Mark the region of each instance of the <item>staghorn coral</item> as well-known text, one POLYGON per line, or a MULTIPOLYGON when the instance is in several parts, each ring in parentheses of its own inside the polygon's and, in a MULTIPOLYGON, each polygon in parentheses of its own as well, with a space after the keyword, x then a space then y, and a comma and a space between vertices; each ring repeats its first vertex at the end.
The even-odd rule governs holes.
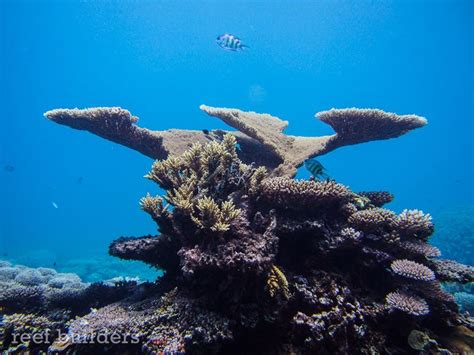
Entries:
MULTIPOLYGON (((301 159, 326 152, 339 146, 374 139, 395 137, 426 122, 415 116, 402 117, 374 110, 335 110, 322 114, 322 119, 333 126, 337 132, 334 136, 316 138, 294 137, 283 134, 286 123, 274 117, 233 110, 202 107, 209 114, 220 118, 240 131, 226 136, 223 131, 201 132, 156 132, 161 140, 158 153, 167 160, 156 162, 147 177, 166 190, 163 197, 145 197, 141 205, 157 224, 160 235, 118 239, 111 244, 109 253, 124 259, 141 260, 154 267, 162 267, 166 274, 150 289, 73 319, 68 323, 69 341, 56 343, 48 350, 65 349, 69 352, 150 353, 238 354, 247 353, 277 354, 332 353, 378 353, 405 353, 411 350, 407 340, 412 329, 420 329, 449 351, 455 348, 445 334, 454 334, 454 325, 469 326, 469 322, 443 292, 438 281, 431 278, 431 268, 441 280, 447 268, 451 268, 452 277, 462 281, 469 281, 469 270, 427 257, 426 235, 407 233, 406 225, 415 226, 390 211, 377 207, 389 196, 356 194, 347 187, 334 181, 297 181, 277 175, 291 175, 301 159), (102 331, 110 338, 114 335, 137 337, 137 344, 102 345, 75 342, 73 334, 81 339, 96 339, 102 331), (410 277, 391 277, 391 265, 410 277), (251 153, 259 150, 263 153, 254 165, 251 153), (223 210, 235 215, 227 219, 222 214, 223 210)), ((54 112, 51 118, 93 131, 104 126, 99 114, 93 111, 75 112, 72 117, 69 111, 54 112), (88 127, 83 126, 83 114, 89 116, 88 127)), ((108 120, 131 120, 125 115, 121 118, 107 116, 108 120)), ((128 130, 138 132, 131 121, 128 130)))
POLYGON ((396 260, 392 262, 390 268, 397 274, 409 278, 422 281, 431 281, 435 279, 435 273, 427 267, 423 265, 407 259, 403 259, 401 260, 396 260))
POLYGON ((389 293, 386 297, 386 302, 387 306, 400 310, 408 314, 416 316, 420 316, 425 315, 429 313, 429 309, 428 305, 424 299, 398 291, 389 293))
POLYGON ((268 292, 271 297, 275 297, 279 293, 283 295, 287 300, 290 296, 288 286, 288 282, 284 274, 277 266, 273 265, 267 280, 267 285, 266 285, 268 292))
POLYGON ((216 232, 224 232, 229 230, 231 224, 239 215, 241 211, 235 208, 234 204, 230 201, 223 201, 220 206, 210 197, 204 197, 197 200, 196 207, 198 211, 197 215, 192 215, 191 218, 194 223, 201 229, 209 229, 216 232))
MULTIPOLYGON (((330 136, 312 137, 291 136, 283 133, 289 123, 271 115, 224 108, 217 108, 201 105, 200 109, 209 115, 220 119, 239 132, 231 132, 237 139, 240 147, 238 156, 246 163, 254 162, 270 169, 275 176, 294 176, 297 169, 306 159, 327 153, 341 146, 397 137, 409 131, 426 125, 426 119, 413 115, 398 115, 374 109, 352 109, 332 110, 318 113, 316 117, 334 128, 336 134, 330 136)), ((126 146, 154 159, 165 159, 170 155, 181 155, 195 143, 204 144, 212 140, 219 139, 228 132, 215 130, 209 132, 185 130, 152 131, 135 125, 139 119, 128 111, 118 107, 99 107, 86 109, 57 109, 46 112, 44 116, 54 122, 80 130, 85 130, 116 143, 126 146)))
POLYGON ((152 197, 149 193, 144 197, 140 200, 140 205, 143 210, 148 213, 155 222, 162 228, 160 231, 166 230, 166 226, 170 223, 169 222, 170 215, 168 211, 168 206, 163 205, 163 200, 161 197, 157 196, 152 197))

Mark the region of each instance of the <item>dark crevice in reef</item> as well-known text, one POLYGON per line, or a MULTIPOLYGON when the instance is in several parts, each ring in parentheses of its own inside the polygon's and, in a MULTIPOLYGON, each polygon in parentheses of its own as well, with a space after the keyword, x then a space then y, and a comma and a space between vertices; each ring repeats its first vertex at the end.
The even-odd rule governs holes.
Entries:
POLYGON ((232 110, 203 107, 206 112, 220 118, 241 132, 211 138, 192 131, 154 132, 136 128, 129 112, 119 109, 59 110, 48 113, 49 119, 76 128, 85 129, 143 152, 147 151, 139 142, 140 134, 155 144, 152 154, 159 155, 147 177, 166 191, 164 197, 148 195, 141 200, 141 206, 158 226, 159 236, 119 238, 110 245, 110 254, 126 260, 140 260, 166 272, 155 284, 98 285, 87 288, 89 295, 75 294, 65 302, 43 302, 51 295, 20 287, 8 290, 2 280, 0 303, 4 313, 0 331, 2 350, 45 350, 68 353, 233 354, 292 354, 455 353, 472 351, 472 319, 460 313, 454 299, 441 288, 441 281, 468 283, 474 280, 474 268, 439 258, 440 251, 427 243, 434 227, 430 216, 418 210, 405 210, 398 215, 382 206, 394 197, 386 192, 355 192, 333 180, 315 181, 294 180, 290 177, 303 160, 343 145, 396 137, 427 122, 416 116, 399 116, 376 110, 333 110, 320 114, 320 118, 336 130, 336 135, 325 137, 294 137, 283 134, 286 123, 274 117, 232 110), (19 332, 34 335, 47 328, 64 330, 68 336, 39 344, 14 344, 11 335, 19 332), (250 163, 250 145, 240 143, 245 140, 280 158, 281 163, 260 167, 250 163), (118 131, 104 133, 104 127, 118 127, 118 131), (20 308, 15 301, 19 299, 24 300, 20 308))

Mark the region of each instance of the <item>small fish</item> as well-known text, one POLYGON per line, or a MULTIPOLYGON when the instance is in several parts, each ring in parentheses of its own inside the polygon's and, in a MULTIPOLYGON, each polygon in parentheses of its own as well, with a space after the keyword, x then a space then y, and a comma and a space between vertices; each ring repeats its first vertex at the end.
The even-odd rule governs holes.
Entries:
POLYGON ((244 45, 240 39, 233 35, 228 33, 226 33, 217 37, 216 42, 220 47, 226 50, 231 51, 241 51, 245 49, 246 48, 250 48, 246 45, 244 45))
POLYGON ((8 164, 4 166, 4 170, 7 172, 13 172, 15 169, 15 167, 11 165, 8 165, 8 164))
POLYGON ((205 135, 209 135, 209 133, 210 133, 208 129, 203 129, 202 131, 205 135))
POLYGON ((312 174, 314 179, 316 180, 325 179, 329 179, 329 175, 325 173, 325 169, 321 163, 315 159, 307 159, 304 164, 307 170, 312 174))
POLYGON ((83 180, 83 177, 79 177, 76 182, 78 183, 76 184, 82 184, 83 180))
POLYGON ((58 205, 53 201, 51 202, 53 207, 56 209, 58 209, 58 205))

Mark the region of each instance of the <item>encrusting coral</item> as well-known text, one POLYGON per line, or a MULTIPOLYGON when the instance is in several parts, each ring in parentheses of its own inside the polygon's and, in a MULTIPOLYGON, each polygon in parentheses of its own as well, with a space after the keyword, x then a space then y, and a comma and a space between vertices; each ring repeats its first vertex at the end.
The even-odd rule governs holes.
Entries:
POLYGON ((346 144, 396 137, 427 122, 416 116, 399 116, 376 110, 333 110, 319 114, 320 119, 332 126, 336 132, 334 136, 312 138, 288 136, 282 133, 287 123, 275 117, 236 110, 203 107, 204 111, 223 120, 240 131, 230 134, 220 131, 205 132, 185 131, 150 132, 134 125, 136 119, 122 109, 60 110, 46 113, 50 119, 81 129, 85 129, 158 158, 147 177, 166 191, 164 197, 148 195, 141 200, 142 209, 156 222, 160 234, 156 236, 122 237, 111 243, 109 253, 125 260, 139 260, 164 270, 165 274, 148 292, 128 297, 61 324, 67 331, 68 339, 56 342, 48 349, 84 353, 106 350, 110 353, 270 354, 341 353, 406 353, 412 351, 412 344, 420 348, 430 343, 454 351, 453 337, 472 326, 468 318, 460 313, 452 297, 441 289, 440 281, 470 282, 474 279, 474 269, 448 260, 435 259, 440 254, 426 243, 434 227, 429 216, 418 211, 405 211, 399 215, 381 207, 394 197, 386 192, 352 192, 348 187, 331 180, 321 181, 294 180, 290 177, 303 160, 346 144), (103 345, 87 342, 103 336, 110 341, 116 334, 122 342, 103 345), (413 341, 413 330, 429 335, 430 340, 419 344, 413 341), (145 142, 155 146, 145 147, 139 142, 140 136, 145 137, 145 142), (131 335, 136 341, 132 343, 123 341, 131 335), (79 345, 74 339, 87 340, 79 345))

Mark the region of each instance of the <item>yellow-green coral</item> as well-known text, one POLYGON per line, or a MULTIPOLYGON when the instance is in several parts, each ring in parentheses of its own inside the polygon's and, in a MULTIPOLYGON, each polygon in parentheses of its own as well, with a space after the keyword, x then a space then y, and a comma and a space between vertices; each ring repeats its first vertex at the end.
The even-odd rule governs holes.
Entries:
POLYGON ((155 221, 160 219, 160 218, 168 213, 168 206, 163 204, 163 199, 158 196, 152 196, 148 194, 140 200, 140 205, 142 209, 149 214, 155 221))
POLYGON ((197 187, 197 179, 194 174, 178 187, 167 191, 165 198, 168 202, 176 207, 176 208, 186 212, 191 212, 195 202, 194 200, 197 187))
POLYGON ((200 190, 204 189, 208 186, 214 185, 217 181, 221 180, 225 174, 231 167, 234 164, 240 165, 235 146, 236 142, 235 136, 229 135, 224 136, 222 142, 212 142, 206 145, 194 144, 190 149, 180 156, 176 157, 172 155, 165 160, 157 161, 153 164, 152 169, 145 177, 156 182, 162 187, 167 190, 180 188, 182 185, 187 183, 190 179, 195 180, 196 185, 200 190))
MULTIPOLYGON (((230 193, 246 186, 246 193, 256 193, 262 180, 266 175, 266 169, 262 167, 256 169, 251 165, 244 164, 239 160, 236 149, 236 138, 228 133, 219 143, 215 141, 205 145, 195 144, 179 157, 170 156, 167 160, 155 162, 150 172, 146 177, 157 183, 167 191, 164 199, 178 211, 188 214, 198 228, 221 232, 229 230, 231 223, 239 216, 240 212, 229 198, 230 193)), ((164 208, 162 199, 147 196, 142 201, 142 208, 149 213, 156 219, 166 213, 168 218, 171 213, 164 208)))
POLYGON ((269 274, 267 281, 266 288, 270 296, 273 297, 278 294, 282 294, 287 300, 289 297, 289 288, 287 279, 283 272, 275 265, 273 265, 269 274))
POLYGON ((235 208, 234 204, 229 201, 222 202, 220 206, 210 197, 204 197, 197 200, 196 208, 197 212, 197 215, 192 215, 191 218, 198 227, 202 229, 209 229, 218 232, 224 232, 228 230, 232 221, 238 217, 241 211, 235 208))
POLYGON ((164 204, 164 200, 159 196, 152 196, 148 194, 140 200, 140 205, 143 210, 148 213, 157 224, 159 226, 160 230, 164 229, 166 225, 169 225, 171 217, 171 213, 168 209, 170 205, 164 204))
POLYGON ((181 173, 183 166, 183 162, 182 158, 170 156, 167 160, 159 160, 155 161, 149 174, 145 175, 145 177, 157 183, 161 186, 166 189, 176 186, 180 185, 182 182, 182 178, 181 173))
POLYGON ((249 194, 253 195, 258 193, 260 188, 260 185, 263 180, 267 175, 267 169, 264 167, 258 167, 253 173, 249 181, 249 186, 248 190, 249 194))

